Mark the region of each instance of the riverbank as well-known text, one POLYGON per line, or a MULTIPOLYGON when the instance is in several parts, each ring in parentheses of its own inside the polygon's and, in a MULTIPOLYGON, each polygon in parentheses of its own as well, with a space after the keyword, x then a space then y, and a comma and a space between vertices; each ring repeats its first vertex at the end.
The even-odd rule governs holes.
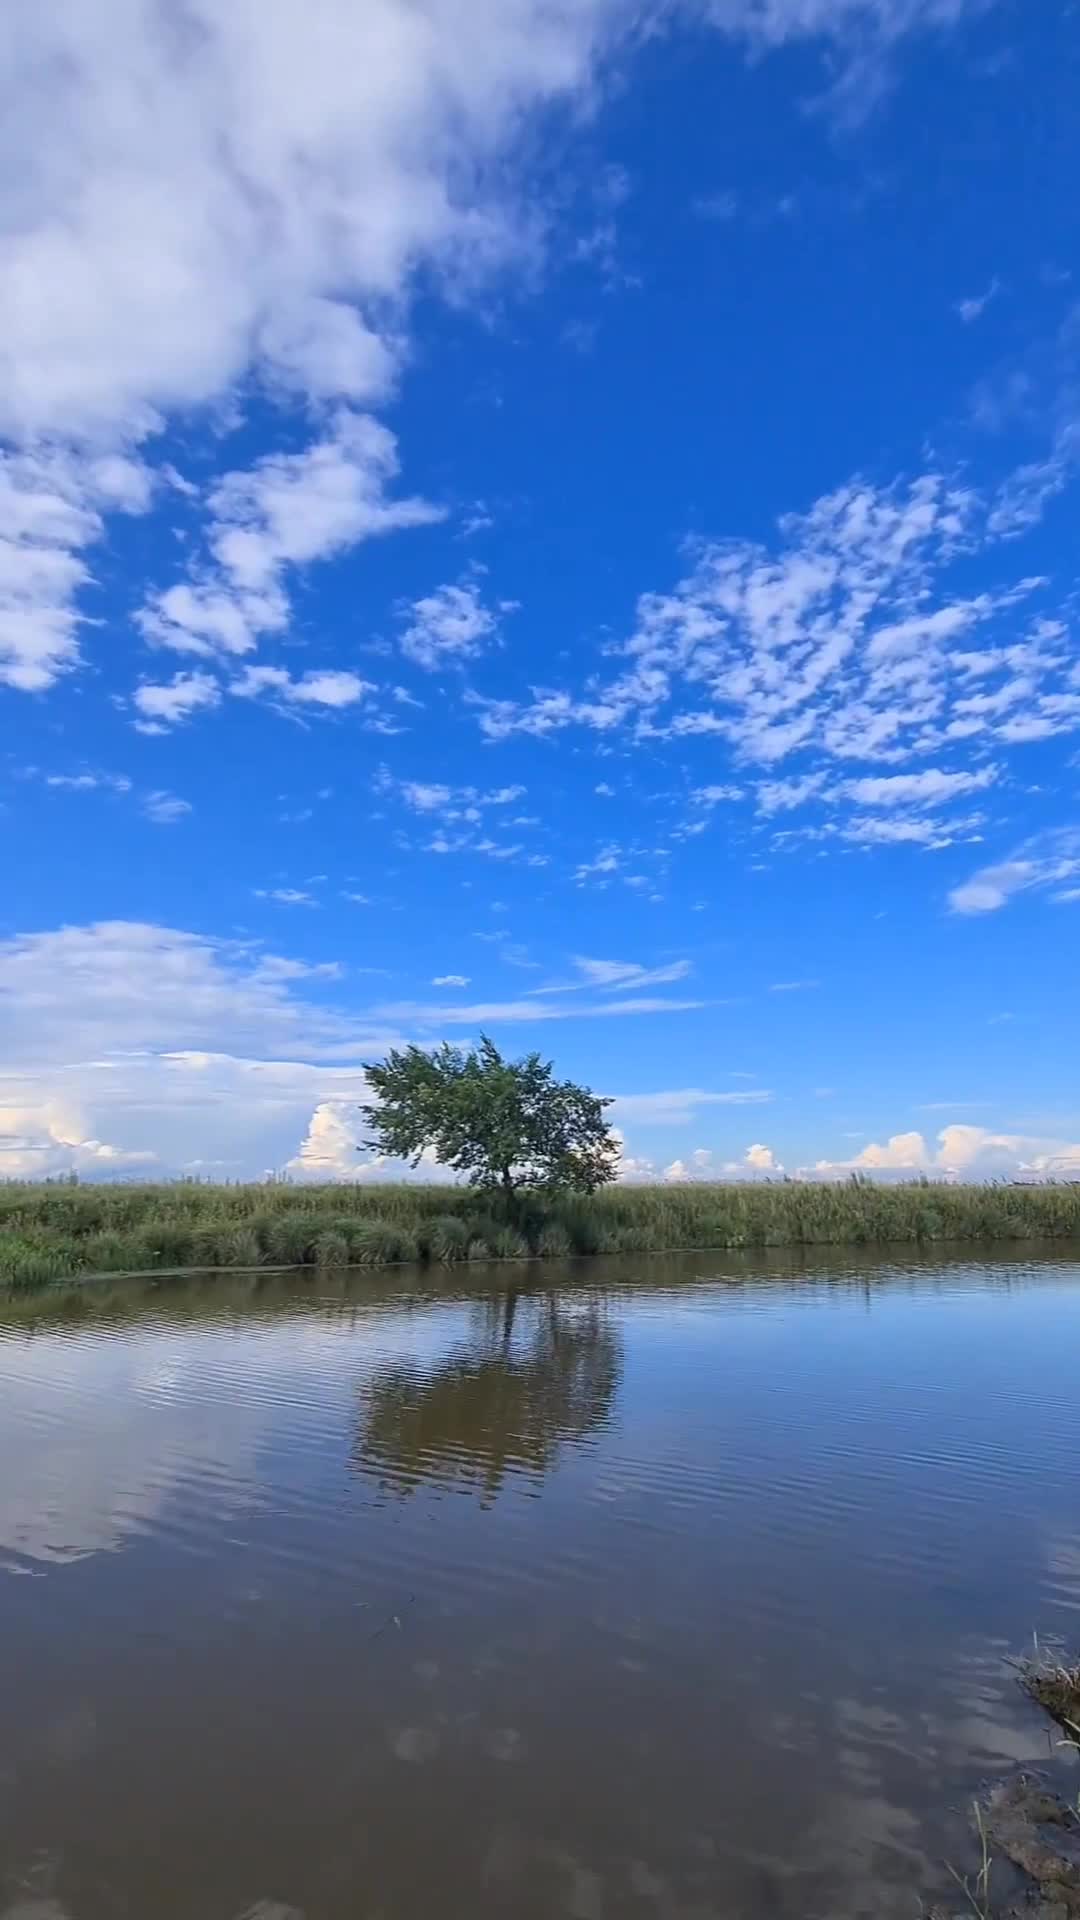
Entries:
POLYGON ((0 1285, 25 1289, 83 1275, 215 1267, 345 1266, 714 1249, 1030 1241, 1080 1238, 1080 1183, 1041 1186, 850 1182, 842 1184, 780 1182, 611 1187, 591 1197, 522 1195, 511 1219, 470 1188, 434 1185, 218 1185, 183 1182, 153 1185, 10 1184, 0 1187, 0 1285))

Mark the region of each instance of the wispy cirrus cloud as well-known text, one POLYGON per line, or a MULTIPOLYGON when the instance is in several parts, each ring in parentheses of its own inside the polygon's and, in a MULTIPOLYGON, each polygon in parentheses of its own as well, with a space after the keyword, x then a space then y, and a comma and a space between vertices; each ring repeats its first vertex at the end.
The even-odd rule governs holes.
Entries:
POLYGON ((1080 895, 1070 883, 1080 878, 1080 828, 1066 827, 1043 833, 1027 841, 1007 860, 983 867, 968 880, 952 890, 948 897, 952 912, 963 915, 978 915, 998 911, 1020 894, 1032 891, 1046 893, 1059 904, 1072 904, 1080 895))
POLYGON ((574 956, 572 963, 578 975, 575 980, 554 982, 529 990, 536 994, 560 994, 590 989, 624 992, 650 986, 675 983, 688 977, 693 972, 692 963, 686 958, 648 968, 642 964, 574 956))
POLYGON ((647 1126, 681 1126, 689 1124, 706 1108, 734 1108, 765 1105, 774 1099, 773 1091, 763 1088, 740 1089, 727 1091, 709 1091, 698 1088, 686 1088, 651 1093, 617 1094, 613 1097, 612 1116, 626 1125, 647 1126))
POLYGON ((477 1029, 487 1026, 528 1024, 555 1020, 656 1015, 697 1011, 708 1003, 702 1000, 635 997, 583 1003, 572 1000, 551 1000, 541 997, 528 997, 513 1001, 493 1001, 464 1005, 458 1003, 432 1004, 413 1001, 398 1002, 374 1008, 374 1015, 381 1021, 426 1028, 461 1025, 477 1029))

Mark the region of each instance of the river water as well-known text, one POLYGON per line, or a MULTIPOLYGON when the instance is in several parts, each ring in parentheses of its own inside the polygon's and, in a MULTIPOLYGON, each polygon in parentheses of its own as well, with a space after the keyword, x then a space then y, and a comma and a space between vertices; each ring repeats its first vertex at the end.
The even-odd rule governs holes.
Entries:
POLYGON ((391 1277, 230 1277, 89 1289, 74 1301, 0 1305, 0 1917, 13 1920, 283 1920, 489 1920, 914 1915, 946 1887, 945 1862, 971 1866, 970 1796, 1017 1760, 1045 1758, 1048 1735, 1006 1665, 1034 1632, 1080 1642, 1080 1253, 973 1261, 749 1260, 707 1255, 391 1277))

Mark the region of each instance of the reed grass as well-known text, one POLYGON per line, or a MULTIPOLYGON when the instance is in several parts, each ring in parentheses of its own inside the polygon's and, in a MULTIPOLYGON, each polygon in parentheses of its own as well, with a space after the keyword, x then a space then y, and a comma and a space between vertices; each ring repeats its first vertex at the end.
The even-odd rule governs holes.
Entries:
POLYGON ((0 1184, 0 1285, 23 1289, 82 1275, 191 1268, 366 1265, 662 1251, 1080 1239, 1080 1185, 958 1185, 924 1182, 887 1185, 854 1180, 841 1184, 785 1182, 672 1186, 614 1186, 591 1197, 523 1194, 510 1217, 481 1193, 450 1185, 216 1185, 191 1182, 86 1186, 65 1182, 0 1184))

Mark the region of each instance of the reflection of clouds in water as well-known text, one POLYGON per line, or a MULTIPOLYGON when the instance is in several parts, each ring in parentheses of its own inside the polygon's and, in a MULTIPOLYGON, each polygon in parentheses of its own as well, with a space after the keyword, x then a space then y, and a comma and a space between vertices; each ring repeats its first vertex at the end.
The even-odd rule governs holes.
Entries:
MULTIPOLYGON (((1046 1597, 1047 1609, 1059 1609, 1072 1615, 1080 1611, 1080 1535, 1049 1541, 1046 1554, 1046 1597)), ((1074 1640, 1077 1635, 1075 1624, 1069 1621, 1068 1630, 1074 1640)), ((1040 1633, 1045 1635, 1045 1626, 1040 1624, 1040 1633)))
POLYGON ((296 1315, 258 1324, 222 1320, 188 1327, 162 1321, 0 1334, 0 1532, 0 1571, 24 1572, 119 1548, 141 1532, 154 1529, 173 1494, 196 1483, 204 1522, 212 1509, 233 1513, 259 1499, 259 1451, 301 1415, 332 1423, 340 1406, 343 1428, 352 1412, 359 1347, 366 1367, 437 1358, 463 1325, 459 1308, 358 1314, 346 1322, 296 1315))
POLYGON ((63 1381, 39 1365, 28 1365, 24 1374, 4 1376, 0 1442, 6 1467, 0 1491, 0 1550, 31 1562, 61 1564, 116 1548, 152 1523, 176 1485, 228 1461, 228 1488, 216 1487, 232 1504, 250 1496, 258 1428, 249 1405, 226 1399, 204 1405, 197 1423, 179 1398, 161 1398, 145 1385, 138 1355, 129 1352, 124 1365, 111 1364, 99 1375, 93 1360, 63 1381))

